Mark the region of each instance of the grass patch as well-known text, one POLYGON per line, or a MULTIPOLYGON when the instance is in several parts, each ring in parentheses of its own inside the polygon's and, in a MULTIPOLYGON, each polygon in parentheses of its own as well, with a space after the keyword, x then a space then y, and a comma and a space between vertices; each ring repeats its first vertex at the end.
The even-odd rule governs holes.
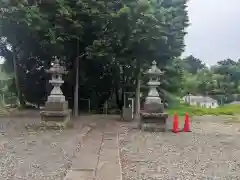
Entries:
POLYGON ((7 108, 3 107, 0 105, 0 116, 4 116, 9 115, 10 112, 9 112, 7 108))
POLYGON ((224 124, 230 124, 239 123, 240 121, 240 117, 238 116, 228 116, 230 117, 226 117, 224 121, 224 124))
POLYGON ((167 110, 170 115, 173 115, 175 111, 176 112, 177 112, 179 116, 184 116, 186 112, 188 112, 190 116, 195 116, 212 115, 218 116, 223 115, 231 115, 231 116, 235 115, 239 115, 240 113, 240 105, 231 105, 219 106, 221 107, 210 109, 212 108, 201 108, 193 106, 189 106, 185 104, 178 104, 180 105, 167 109, 167 110))

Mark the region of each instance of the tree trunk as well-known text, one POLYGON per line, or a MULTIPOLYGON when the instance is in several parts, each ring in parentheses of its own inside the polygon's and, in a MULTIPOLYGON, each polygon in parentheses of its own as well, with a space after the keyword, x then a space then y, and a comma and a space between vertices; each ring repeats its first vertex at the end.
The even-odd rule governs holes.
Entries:
POLYGON ((121 112, 121 117, 123 117, 123 110, 125 103, 125 86, 126 82, 125 79, 124 68, 122 70, 124 71, 122 72, 121 76, 122 74, 121 79, 121 110, 120 108, 121 112))
POLYGON ((124 100, 125 96, 125 89, 126 88, 122 87, 121 98, 121 114, 123 117, 123 109, 125 102, 125 98, 124 100))
POLYGON ((18 99, 21 107, 24 107, 26 104, 24 97, 21 91, 20 86, 18 72, 17 62, 16 59, 17 53, 14 47, 13 48, 13 67, 15 82, 15 84, 17 92, 18 99))
POLYGON ((76 74, 75 81, 76 79, 75 83, 74 98, 74 113, 73 111, 74 117, 77 117, 79 114, 79 109, 78 105, 79 99, 78 94, 79 96, 79 59, 77 56, 76 61, 76 74))
POLYGON ((141 74, 140 69, 137 69, 136 80, 136 85, 135 100, 135 114, 134 118, 136 121, 140 121, 140 82, 141 74))
POLYGON ((120 111, 121 109, 120 101, 119 92, 119 88, 117 85, 115 88, 115 91, 116 103, 119 109, 120 111))
POLYGON ((115 90, 116 102, 121 114, 120 114, 122 118, 123 114, 123 109, 125 98, 124 100, 125 89, 124 85, 125 79, 124 71, 121 71, 120 69, 120 74, 119 78, 115 79, 115 90), (120 89, 120 94, 119 92, 120 89))
POLYGON ((125 88, 121 87, 121 94, 119 94, 119 87, 117 87, 119 86, 115 87, 115 90, 116 102, 121 114, 120 113, 121 117, 123 116, 123 112, 124 100, 124 89, 125 88), (121 96, 121 100, 120 98, 121 96))

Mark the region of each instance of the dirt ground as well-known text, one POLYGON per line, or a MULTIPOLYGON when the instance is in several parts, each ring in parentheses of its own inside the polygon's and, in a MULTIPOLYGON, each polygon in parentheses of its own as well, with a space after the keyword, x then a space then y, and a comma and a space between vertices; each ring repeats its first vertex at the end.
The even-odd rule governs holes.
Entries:
MULTIPOLYGON (((229 117, 215 117, 207 116, 192 119, 191 133, 182 133, 174 134, 171 132, 158 133, 142 132, 134 127, 134 123, 124 122, 119 122, 117 116, 100 116, 96 115, 92 116, 83 116, 74 121, 74 129, 70 129, 62 131, 37 130, 26 129, 25 124, 38 124, 40 121, 37 115, 29 116, 25 115, 20 117, 0 117, 0 180, 62 180, 71 166, 78 143, 75 137, 80 135, 85 126, 95 124, 95 134, 100 132, 115 133, 119 134, 120 153, 122 173, 122 180, 165 180, 178 179, 182 180, 231 179, 240 179, 240 142, 238 138, 240 138, 240 124, 235 122, 229 117)), ((95 146, 95 141, 90 142, 92 138, 99 138, 92 133, 86 141, 95 146)), ((170 129, 172 123, 171 119, 167 122, 170 129)), ((80 150, 80 163, 83 155, 80 150)), ((86 146, 84 152, 87 153, 86 146)), ((84 161, 88 158, 84 156, 84 161)))

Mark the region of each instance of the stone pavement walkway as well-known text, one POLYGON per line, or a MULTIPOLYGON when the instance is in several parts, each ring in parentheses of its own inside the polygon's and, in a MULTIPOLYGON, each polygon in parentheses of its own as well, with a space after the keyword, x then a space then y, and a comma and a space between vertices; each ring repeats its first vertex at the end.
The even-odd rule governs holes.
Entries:
POLYGON ((118 131, 114 131, 114 129, 109 128, 106 127, 102 129, 97 128, 92 130, 83 140, 81 143, 81 147, 79 147, 79 152, 75 154, 75 159, 73 160, 72 165, 65 177, 64 180, 122 180, 121 174, 120 161, 119 156, 118 131))

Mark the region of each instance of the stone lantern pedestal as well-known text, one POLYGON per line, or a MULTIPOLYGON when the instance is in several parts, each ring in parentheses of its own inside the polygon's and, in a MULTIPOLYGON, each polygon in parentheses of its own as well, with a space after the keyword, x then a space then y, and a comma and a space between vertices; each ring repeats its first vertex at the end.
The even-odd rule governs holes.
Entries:
POLYGON ((157 88, 160 84, 159 79, 159 77, 162 73, 158 67, 157 69, 156 62, 154 61, 151 68, 149 69, 147 73, 149 77, 149 83, 148 81, 149 90, 148 95, 145 100, 144 107, 140 114, 141 119, 140 122, 140 127, 142 130, 153 131, 165 131, 167 127, 166 126, 167 122, 168 114, 164 112, 164 106, 157 90, 157 88))
POLYGON ((56 58, 54 62, 52 67, 48 70, 46 71, 51 74, 52 74, 52 79, 48 81, 53 85, 53 88, 45 104, 45 106, 44 110, 40 112, 41 120, 42 124, 48 127, 57 128, 65 128, 70 121, 71 119, 71 111, 68 107, 68 103, 65 99, 65 97, 62 92, 61 90, 61 86, 64 82, 62 79, 62 75, 66 73, 64 67, 59 64, 59 60, 56 58))

